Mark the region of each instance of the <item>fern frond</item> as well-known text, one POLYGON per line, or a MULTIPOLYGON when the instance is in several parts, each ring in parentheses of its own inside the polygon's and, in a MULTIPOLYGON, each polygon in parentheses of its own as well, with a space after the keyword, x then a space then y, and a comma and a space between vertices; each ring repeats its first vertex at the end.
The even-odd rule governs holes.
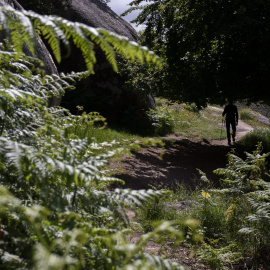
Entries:
POLYGON ((114 51, 112 46, 102 37, 96 29, 91 27, 86 27, 88 26, 78 23, 76 24, 81 28, 84 33, 86 37, 88 37, 103 50, 109 63, 110 63, 113 69, 113 70, 117 72, 118 70, 117 64, 115 59, 116 59, 115 51, 114 51))
POLYGON ((60 42, 62 42, 67 48, 69 47, 69 43, 64 33, 53 20, 52 21, 53 16, 42 16, 37 14, 33 12, 26 11, 25 10, 24 15, 29 16, 34 23, 34 25, 35 29, 39 30, 41 34, 48 42, 57 61, 59 64, 61 61, 61 55, 60 42))
POLYGON ((145 253, 144 255, 147 260, 154 266, 154 268, 158 269, 171 270, 185 270, 185 268, 181 265, 175 262, 171 261, 170 260, 161 258, 162 257, 155 256, 145 253))
POLYGON ((117 67, 116 63, 114 50, 126 58, 132 61, 137 60, 141 62, 153 63, 160 67, 161 65, 161 60, 151 51, 144 47, 139 46, 136 42, 130 42, 127 38, 102 29, 96 29, 80 23, 76 23, 54 16, 42 16, 30 11, 17 11, 10 7, 0 7, 3 17, 3 21, 7 22, 7 28, 13 30, 11 33, 12 41, 16 51, 19 55, 22 51, 22 44, 21 40, 23 40, 32 51, 34 47, 33 42, 33 34, 37 29, 43 37, 47 39, 58 62, 61 61, 60 41, 69 49, 69 39, 72 40, 76 47, 80 49, 85 60, 87 67, 91 72, 96 61, 94 49, 94 43, 104 51, 107 58, 113 69, 117 71, 117 67))
POLYGON ((25 16, 22 12, 19 12, 8 6, 7 5, 4 9, 3 7, 3 13, 5 17, 6 21, 6 25, 7 29, 6 30, 10 32, 11 40, 17 54, 16 59, 19 59, 20 55, 23 51, 23 45, 25 44, 33 55, 34 55, 34 45, 35 33, 31 22, 29 18, 25 16))
POLYGON ((111 32, 109 32, 103 29, 97 29, 100 34, 104 37, 104 39, 110 43, 116 51, 127 59, 131 60, 133 63, 136 59, 137 60, 142 63, 147 62, 145 63, 149 63, 151 62, 155 64, 159 67, 161 67, 161 61, 158 56, 157 56, 151 51, 146 48, 148 47, 140 47, 139 44, 133 41, 131 42, 125 37, 123 37, 111 32))

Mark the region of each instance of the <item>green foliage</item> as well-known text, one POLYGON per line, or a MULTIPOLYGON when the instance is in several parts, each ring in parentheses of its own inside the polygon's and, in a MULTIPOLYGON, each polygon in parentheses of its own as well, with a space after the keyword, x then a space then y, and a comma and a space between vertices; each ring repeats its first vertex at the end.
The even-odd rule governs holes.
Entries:
POLYGON ((199 110, 196 105, 195 103, 190 103, 192 104, 186 104, 185 107, 186 110, 190 111, 195 113, 196 111, 198 114, 199 110))
POLYGON ((132 61, 138 60, 143 63, 144 61, 149 62, 152 62, 160 66, 160 61, 156 55, 145 47, 140 47, 136 42, 131 42, 125 37, 120 36, 102 29, 97 29, 80 23, 68 21, 59 17, 54 16, 40 15, 30 11, 17 11, 8 6, 1 7, 0 11, 3 28, 9 32, 15 50, 19 55, 22 51, 23 45, 26 45, 33 53, 34 47, 34 39, 37 29, 39 34, 47 40, 57 61, 61 62, 61 50, 60 45, 61 43, 67 47, 68 47, 71 40, 79 50, 80 49, 85 61, 87 69, 91 72, 93 71, 93 66, 96 61, 94 49, 94 43, 103 50, 107 59, 116 72, 118 69, 115 58, 115 52, 132 61))
POLYGON ((240 118, 240 119, 244 121, 255 120, 255 118, 252 114, 251 110, 247 109, 244 109, 239 112, 240 118))
POLYGON ((233 252, 234 245, 230 245, 223 248, 217 249, 219 248, 214 248, 210 245, 203 243, 202 248, 198 251, 198 255, 204 260, 206 264, 210 266, 211 269, 216 270, 220 269, 224 269, 226 263, 231 263, 234 259, 235 255, 239 255, 240 254, 235 254, 235 252, 233 252))
POLYGON ((147 63, 143 64, 137 63, 139 62, 131 63, 123 59, 119 60, 120 71, 121 77, 125 79, 124 85, 123 85, 126 90, 131 91, 137 93, 141 96, 147 96, 150 94, 156 94, 159 87, 159 77, 162 72, 161 68, 154 65, 148 64, 147 63))
POLYGON ((148 113, 148 115, 152 124, 153 132, 156 135, 163 136, 168 134, 173 133, 174 127, 174 120, 171 114, 165 110, 159 109, 155 110, 150 110, 148 113))
POLYGON ((220 201, 225 200, 221 197, 217 196, 216 197, 212 196, 206 199, 203 195, 199 200, 199 205, 194 210, 192 214, 193 218, 200 220, 202 229, 204 233, 205 239, 221 239, 225 236, 226 232, 226 225, 225 221, 224 214, 226 210, 227 203, 220 204, 220 201))
POLYGON ((246 135, 240 139, 239 144, 239 145, 242 149, 246 149, 246 151, 253 151, 258 143, 261 143, 263 152, 265 153, 270 152, 270 129, 268 128, 255 128, 254 130, 246 135))
POLYGON ((230 226, 231 232, 237 230, 239 245, 243 246, 246 252, 251 252, 256 266, 262 260, 268 260, 269 240, 269 225, 270 220, 268 216, 269 206, 269 187, 270 177, 269 170, 266 165, 266 159, 270 153, 265 154, 261 154, 261 146, 260 144, 252 154, 246 152, 246 160, 241 159, 231 152, 228 157, 229 162, 226 169, 218 169, 215 172, 223 176, 222 180, 224 184, 224 188, 220 190, 216 190, 214 191, 223 194, 230 194, 233 199, 233 203, 226 212, 228 224, 229 226, 231 222, 238 223, 238 226, 230 226), (246 235, 242 239, 242 235, 246 235))
MULTIPOLYGON (((183 102, 195 102, 200 107, 210 103, 222 104, 227 97, 238 99, 246 99, 252 101, 263 101, 269 104, 269 96, 267 92, 269 85, 269 78, 267 72, 270 63, 268 51, 269 37, 267 32, 270 22, 267 15, 270 9, 269 1, 265 0, 261 1, 245 0, 232 1, 226 0, 217 1, 207 0, 199 1, 183 0, 167 0, 147 1, 135 0, 130 3, 131 8, 126 13, 136 10, 141 11, 134 22, 138 24, 147 25, 141 36, 142 43, 156 52, 164 61, 164 68, 157 78, 158 82, 154 82, 157 87, 155 94, 183 102)), ((153 79, 156 74, 152 74, 153 79)))
POLYGON ((264 189, 267 184, 269 180, 269 176, 267 170, 266 163, 266 159, 270 154, 270 153, 265 154, 261 154, 261 146, 259 145, 256 151, 251 154, 246 152, 246 160, 242 159, 233 153, 228 154, 228 166, 224 169, 218 169, 214 171, 217 174, 223 176, 222 181, 226 189, 222 190, 231 193, 235 198, 254 191, 264 189))
POLYGON ((265 190, 253 192, 247 195, 247 200, 252 208, 252 212, 249 213, 246 217, 247 222, 247 226, 243 227, 239 231, 248 241, 252 247, 252 251, 254 258, 258 261, 262 260, 269 261, 270 257, 269 258, 270 247, 269 249, 270 234, 268 229, 270 224, 269 208, 270 206, 270 187, 269 182, 265 190))
POLYGON ((57 17, 43 16, 30 12, 18 12, 9 7, 1 9, 1 17, 4 27, 11 32, 11 43, 1 44, 0 59, 0 116, 1 120, 0 133, 0 262, 2 269, 155 269, 184 269, 179 264, 143 253, 143 248, 151 238, 159 242, 170 236, 177 240, 181 234, 174 223, 163 223, 152 232, 142 236, 136 244, 130 244, 126 237, 132 233, 126 213, 127 208, 135 210, 163 195, 164 191, 119 189, 111 190, 105 189, 110 183, 123 181, 106 175, 104 170, 109 158, 124 152, 124 148, 112 149, 94 141, 88 132, 94 127, 99 128, 104 127, 104 120, 98 113, 73 115, 61 107, 47 108, 49 97, 59 96, 77 80, 88 75, 95 60, 91 42, 86 38, 95 39, 106 52, 112 64, 116 63, 113 50, 114 46, 126 56, 143 60, 156 58, 152 54, 134 44, 130 44, 126 39, 104 31, 69 22, 57 17), (80 47, 90 70, 86 72, 45 76, 36 66, 40 61, 23 53, 23 47, 27 45, 30 50, 34 49, 34 41, 30 37, 37 29, 48 38, 56 57, 61 60, 59 47, 60 41, 65 43, 70 37, 80 47), (103 152, 98 155, 96 151, 96 147, 103 147, 103 152))

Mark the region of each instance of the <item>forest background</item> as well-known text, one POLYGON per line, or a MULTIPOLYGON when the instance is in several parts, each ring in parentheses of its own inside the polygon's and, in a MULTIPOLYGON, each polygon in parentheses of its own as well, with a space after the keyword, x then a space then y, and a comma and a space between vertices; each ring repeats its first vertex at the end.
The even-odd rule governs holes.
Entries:
MULTIPOLYGON (((202 178, 206 184, 199 191, 188 193, 184 186, 176 192, 160 189, 150 190, 110 189, 111 183, 122 183, 121 179, 114 178, 106 165, 108 160, 147 145, 159 145, 163 147, 171 143, 161 138, 145 138, 106 129, 105 119, 97 113, 84 112, 73 116, 67 109, 59 107, 48 108, 48 98, 58 96, 68 89, 74 81, 90 75, 95 61, 94 43, 104 51, 110 64, 117 70, 115 51, 133 63, 123 63, 130 76, 127 87, 131 86, 131 77, 136 91, 150 91, 174 101, 188 102, 187 105, 161 103, 159 110, 148 113, 156 136, 174 132, 177 123, 182 130, 188 129, 201 113, 197 110, 212 102, 223 103, 228 95, 250 102, 255 101, 269 102, 266 89, 268 82, 267 39, 268 19, 265 9, 270 5, 265 1, 247 1, 231 6, 230 2, 200 1, 181 1, 181 9, 179 1, 156 1, 146 6, 137 20, 146 23, 147 27, 142 36, 142 43, 147 45, 157 53, 158 57, 145 48, 104 30, 66 21, 60 17, 40 15, 33 12, 15 10, 7 6, 1 7, 1 20, 2 30, 6 36, 1 45, 1 129, 0 145, 1 193, 0 202, 1 224, 1 267, 8 269, 20 268, 29 269, 142 269, 183 269, 180 264, 166 258, 145 253, 143 248, 151 238, 158 242, 170 238, 175 245, 183 244, 195 250, 212 269, 247 265, 250 269, 265 267, 264 263, 269 260, 269 170, 266 164, 269 153, 269 129, 265 127, 257 130, 248 136, 239 147, 239 155, 234 152, 229 153, 227 167, 215 171, 221 176, 220 187, 214 187, 202 171, 202 178), (36 36, 46 38, 55 58, 61 61, 61 44, 69 45, 71 39, 81 51, 88 68, 86 72, 55 75, 44 75, 39 59, 24 54, 25 45, 34 56, 36 36), (138 217, 145 232, 136 243, 131 243, 126 236, 132 233, 132 227, 126 213, 127 208, 138 212, 138 207, 142 211, 138 217), (189 194, 195 206, 185 214, 166 210, 164 202, 186 200, 182 194, 189 194), (223 20, 218 32, 214 19, 220 19, 217 10, 231 15, 232 19, 227 29, 223 20), (243 152, 257 145, 257 149, 243 157, 243 152), (101 134, 113 134, 109 140, 103 139, 101 134), (176 26, 189 25, 182 33, 176 26), (206 18, 210 20, 203 27, 199 27, 206 18), (177 112, 186 118, 176 119, 177 112), (249 26, 249 32, 242 31, 249 26), (148 77, 143 78, 146 69, 148 77), (149 221, 159 221, 154 225, 149 221)), ((244 112, 241 116, 253 122, 252 113, 244 112)), ((136 8, 142 1, 133 1, 136 8)), ((212 138, 202 138, 207 141, 212 138)))

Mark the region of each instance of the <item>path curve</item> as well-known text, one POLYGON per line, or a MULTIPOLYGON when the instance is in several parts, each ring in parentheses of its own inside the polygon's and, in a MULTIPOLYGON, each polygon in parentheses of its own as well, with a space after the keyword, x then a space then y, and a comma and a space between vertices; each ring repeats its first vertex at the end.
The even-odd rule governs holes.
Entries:
MULTIPOLYGON (((236 128, 236 141, 238 141, 244 136, 250 132, 253 131, 253 127, 252 127, 243 121, 239 119, 238 124, 236 128)), ((225 140, 212 140, 211 143, 213 145, 228 145, 228 143, 227 139, 223 139, 225 140)), ((221 131, 222 134, 226 134, 226 125, 225 120, 224 122, 219 124, 222 130, 221 131)), ((220 112, 221 115, 223 111, 224 110, 216 107, 211 107, 220 112)))
MULTIPOLYGON (((252 127, 246 123, 241 120, 239 120, 236 129, 236 142, 238 141, 244 136, 250 132, 253 131, 253 127, 252 127)), ((211 143, 213 145, 228 145, 227 139, 223 139, 225 140, 212 140, 211 143)), ((226 134, 226 128, 225 123, 220 124, 220 126, 222 129, 222 134, 226 134)))
MULTIPOLYGON (((125 185, 119 187, 137 189, 160 188, 176 188, 180 184, 184 184, 190 188, 193 189, 201 185, 200 175, 198 169, 204 172, 213 183, 218 183, 219 177, 212 172, 218 168, 224 168, 226 165, 228 152, 232 149, 227 145, 227 139, 219 140, 213 140, 209 142, 205 142, 193 139, 175 136, 168 137, 176 142, 172 145, 168 146, 164 149, 156 147, 144 148, 137 152, 134 152, 131 156, 120 161, 113 162, 111 168, 121 168, 123 172, 116 175, 115 176, 125 181, 125 185)), ((240 120, 237 129, 236 141, 254 129, 252 127, 240 120)), ((226 132, 225 127, 220 123, 223 132, 226 132)))

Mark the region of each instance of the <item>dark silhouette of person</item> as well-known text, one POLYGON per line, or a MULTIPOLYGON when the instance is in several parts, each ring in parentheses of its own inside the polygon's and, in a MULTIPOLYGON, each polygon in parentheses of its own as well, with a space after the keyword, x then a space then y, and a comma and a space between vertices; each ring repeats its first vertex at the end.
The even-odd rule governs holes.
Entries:
POLYGON ((222 116, 225 116, 226 114, 226 126, 228 143, 230 146, 231 142, 231 138, 230 129, 230 125, 232 128, 232 138, 234 143, 235 141, 236 131, 236 127, 238 124, 238 110, 236 106, 234 105, 232 100, 229 100, 229 104, 225 106, 222 116))

